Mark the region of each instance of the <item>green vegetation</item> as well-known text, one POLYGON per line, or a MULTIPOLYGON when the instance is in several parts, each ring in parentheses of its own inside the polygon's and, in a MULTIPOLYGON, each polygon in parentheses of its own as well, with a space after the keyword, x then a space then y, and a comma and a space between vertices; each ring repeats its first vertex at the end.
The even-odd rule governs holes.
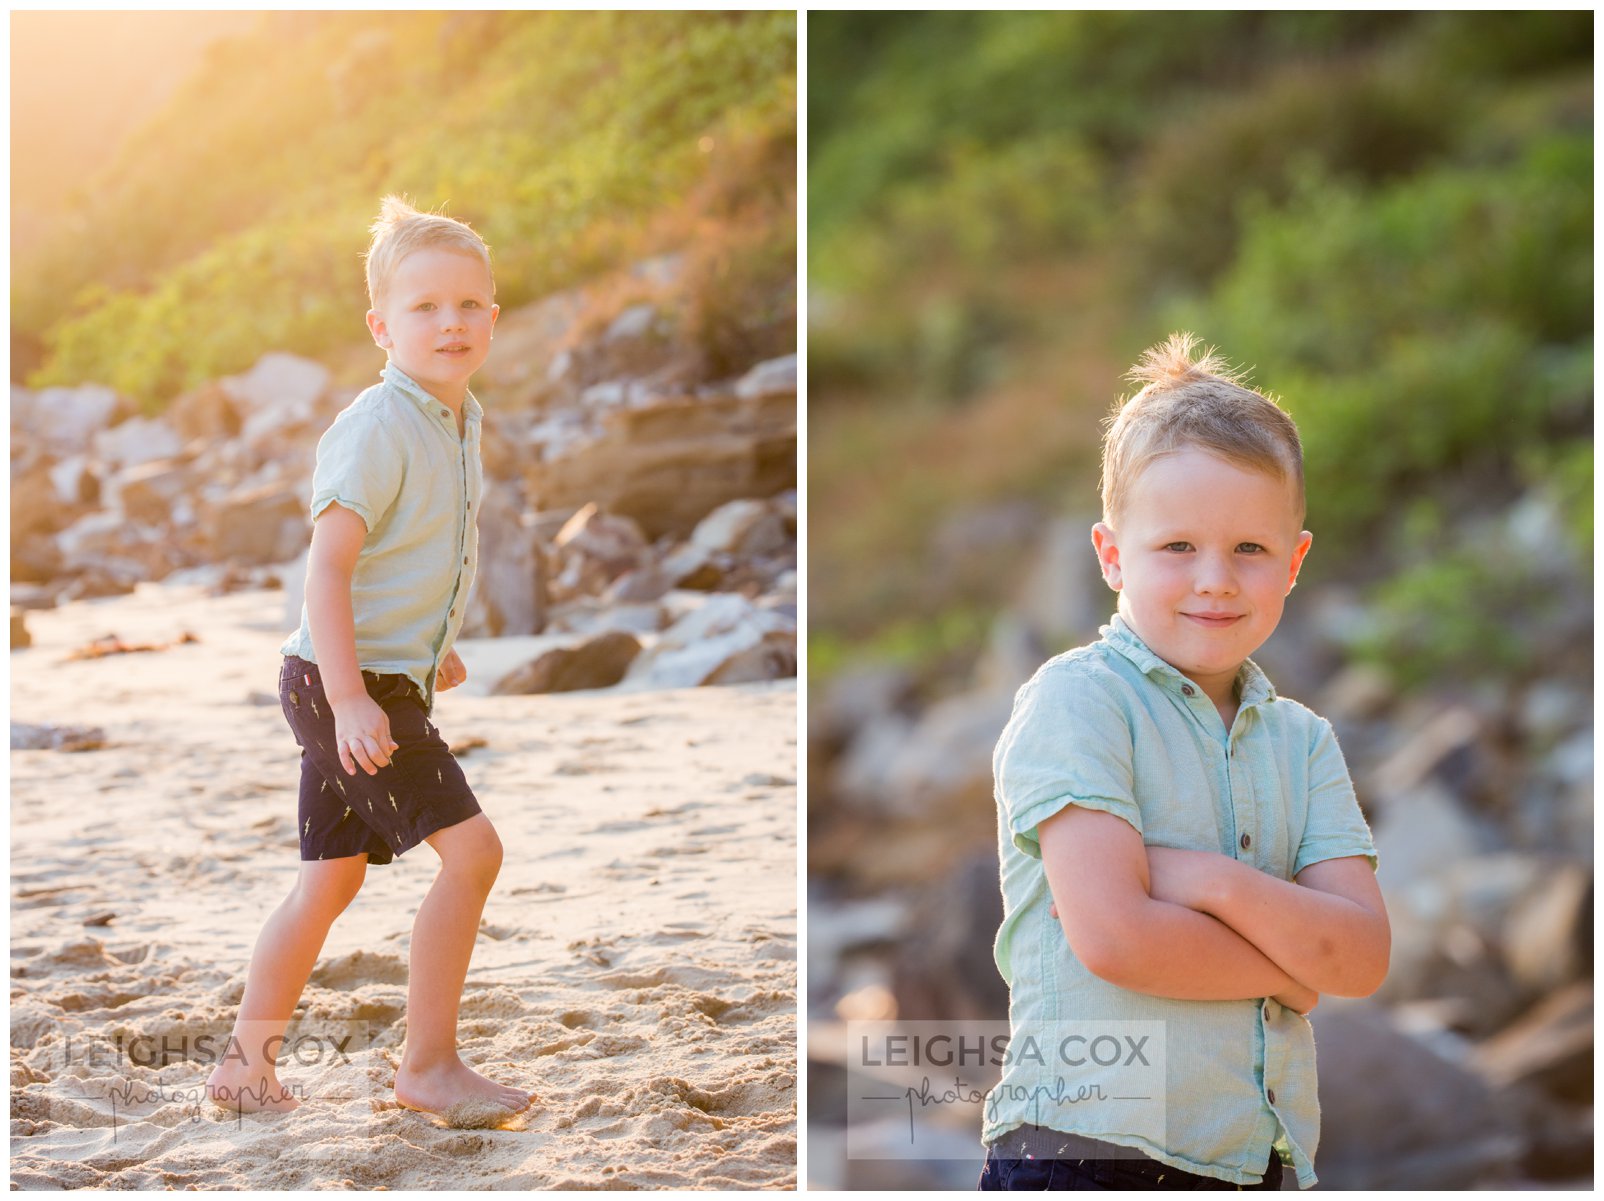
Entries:
POLYGON ((1310 518, 1319 546, 1306 577, 1362 583, 1379 618, 1363 653, 1395 663, 1402 679, 1513 670, 1530 644, 1507 630, 1510 613, 1541 619, 1532 570, 1508 571, 1442 523, 1431 547, 1401 533, 1405 514, 1496 515, 1533 488, 1550 498, 1567 525, 1548 583, 1587 577, 1592 539, 1592 15, 1584 13, 1085 13, 1061 14, 815 14, 810 21, 810 638, 826 637, 821 669, 883 644, 888 630, 933 621, 953 606, 1004 606, 1011 581, 999 574, 989 598, 907 569, 951 514, 1010 495, 1092 516, 1097 431, 1139 350, 1181 327, 1220 347, 1295 413, 1307 448, 1310 518), (871 459, 875 488, 852 485, 871 459))
POLYGON ((55 232, 14 261, 13 336, 42 344, 45 361, 30 383, 104 381, 155 409, 198 381, 245 368, 268 348, 323 355, 359 337, 366 303, 360 259, 379 196, 392 190, 471 222, 492 246, 502 306, 515 305, 653 253, 685 250, 702 289, 688 317, 712 362, 725 363, 752 351, 752 333, 794 321, 795 14, 791 13, 287 13, 267 14, 257 32, 216 44, 201 69, 62 218, 55 232))

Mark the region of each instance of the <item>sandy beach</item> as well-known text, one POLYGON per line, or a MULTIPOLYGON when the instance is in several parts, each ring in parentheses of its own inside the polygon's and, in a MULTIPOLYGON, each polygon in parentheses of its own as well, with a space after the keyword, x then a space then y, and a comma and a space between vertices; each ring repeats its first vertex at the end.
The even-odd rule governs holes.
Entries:
POLYGON ((468 745, 462 766, 507 849, 468 975, 460 1028, 464 1060, 494 1079, 534 1090, 540 1100, 514 1129, 460 1130, 395 1106, 390 1088, 403 1039, 410 922, 439 862, 426 846, 369 873, 361 895, 333 929, 292 1030, 360 1030, 347 1052, 281 1068, 310 1098, 290 1116, 226 1115, 199 1101, 201 1035, 226 1036, 261 922, 290 888, 297 870, 295 815, 298 753, 273 693, 285 624, 283 593, 255 590, 211 598, 199 585, 142 585, 131 595, 27 614, 32 647, 11 653, 12 722, 100 728, 98 749, 11 752, 11 1167, 13 1188, 787 1188, 796 1186, 796 682, 677 691, 488 697, 483 686, 519 661, 494 641, 460 644, 471 682, 438 698, 434 720, 454 747, 468 745), (109 634, 167 649, 69 660, 71 651, 109 634))

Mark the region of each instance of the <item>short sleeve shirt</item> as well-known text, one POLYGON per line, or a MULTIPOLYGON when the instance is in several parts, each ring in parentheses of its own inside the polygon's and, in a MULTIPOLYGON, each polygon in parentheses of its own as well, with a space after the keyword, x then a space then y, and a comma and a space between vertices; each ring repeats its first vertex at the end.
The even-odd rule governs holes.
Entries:
MULTIPOLYGON (((361 516, 368 530, 353 572, 352 597, 357 661, 364 670, 407 675, 417 683, 431 709, 438 664, 460 631, 477 562, 477 518, 482 490, 480 445, 483 410, 470 392, 463 403, 464 432, 460 436, 450 408, 391 363, 384 368, 380 383, 362 392, 337 418, 319 441, 310 510, 313 521, 335 502, 361 516)), ((316 662, 305 604, 299 628, 281 647, 281 652, 316 662)))
POLYGON ((1178 1168, 1239 1184, 1257 1183, 1273 1146, 1293 1166, 1300 1187, 1312 1186, 1319 1127, 1313 1040, 1308 1019, 1267 999, 1201 1002, 1150 996, 1121 988, 1094 975, 1078 961, 1049 910, 1051 899, 1038 841, 1037 825, 1070 804, 1115 814, 1130 823, 1150 846, 1218 851, 1287 881, 1318 860, 1363 855, 1376 867, 1374 846, 1330 724, 1293 700, 1280 697, 1251 659, 1238 672, 1240 707, 1230 731, 1202 689, 1156 656, 1117 614, 1097 642, 1049 660, 1021 690, 993 756, 1005 913, 995 944, 996 963, 1010 990, 1012 1039, 1080 1019, 1165 1021, 1167 1101, 1163 1131, 1123 1128, 1119 1106, 1077 1105, 1047 1121, 1023 1099, 1050 1085, 1046 1066, 1016 1060, 987 1101, 984 1138, 988 1143, 1030 1122, 1132 1148, 1178 1168))

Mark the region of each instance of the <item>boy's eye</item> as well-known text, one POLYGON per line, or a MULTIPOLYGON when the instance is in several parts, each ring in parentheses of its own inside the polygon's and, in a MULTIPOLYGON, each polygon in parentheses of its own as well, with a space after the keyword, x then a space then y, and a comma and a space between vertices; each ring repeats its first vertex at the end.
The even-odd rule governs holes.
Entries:
POLYGON ((431 310, 435 307, 432 302, 423 302, 417 306, 419 311, 427 311, 431 310))
POLYGON ((1238 551, 1243 551, 1249 553, 1261 553, 1264 549, 1260 544, 1249 542, 1244 542, 1237 547, 1238 551))
POLYGON ((473 308, 479 307, 477 302, 471 299, 464 302, 464 307, 473 308))
POLYGON ((1191 549, 1190 543, 1182 541, 1167 543, 1162 549, 1175 552, 1184 552, 1191 549))

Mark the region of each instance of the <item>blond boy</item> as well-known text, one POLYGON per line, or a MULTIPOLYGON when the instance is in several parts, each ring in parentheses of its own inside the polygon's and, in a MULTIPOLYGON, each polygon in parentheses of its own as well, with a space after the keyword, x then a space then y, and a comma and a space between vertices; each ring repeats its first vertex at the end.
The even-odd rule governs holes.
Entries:
POLYGON ((1368 996, 1385 977, 1391 934, 1374 877, 1375 852, 1329 723, 1277 693, 1249 657, 1273 632, 1307 551, 1301 447, 1294 424, 1271 400, 1242 386, 1212 353, 1194 362, 1190 334, 1149 351, 1131 376, 1146 385, 1113 418, 1104 443, 1103 518, 1091 532, 1104 579, 1119 595, 1118 611, 1098 642, 1049 660, 1021 690, 994 757, 1005 912, 995 951, 1009 987, 1013 1043, 1080 1023, 1144 1022, 1164 1034, 1160 1110, 1142 1110, 1114 1084, 1065 1095, 1062 1064, 1014 1061, 986 1101, 984 1188, 1279 1188, 1283 1161, 1310 1187, 1318 1133, 1314 1046, 1307 1017, 1321 993, 1368 996))
POLYGON ((393 1088, 402 1106, 443 1114, 461 1107, 523 1109, 533 1095, 489 1080, 462 1063, 456 1048, 457 1010, 483 907, 502 862, 499 839, 430 718, 436 691, 461 684, 467 672, 454 649, 476 563, 482 412, 467 383, 486 359, 497 314, 487 246, 467 224, 421 212, 392 196, 384 201, 367 255, 368 330, 389 359, 380 380, 344 410, 319 442, 311 508, 314 523, 301 628, 284 643, 280 688, 283 711, 302 749, 298 825, 301 865, 297 883, 263 928, 253 955, 230 1049, 209 1078, 208 1092, 231 1110, 290 1110, 299 1103, 293 1089, 278 1080, 273 1055, 333 922, 360 890, 367 869, 426 841, 440 857, 440 870, 417 912, 411 939, 406 1044, 393 1088))

